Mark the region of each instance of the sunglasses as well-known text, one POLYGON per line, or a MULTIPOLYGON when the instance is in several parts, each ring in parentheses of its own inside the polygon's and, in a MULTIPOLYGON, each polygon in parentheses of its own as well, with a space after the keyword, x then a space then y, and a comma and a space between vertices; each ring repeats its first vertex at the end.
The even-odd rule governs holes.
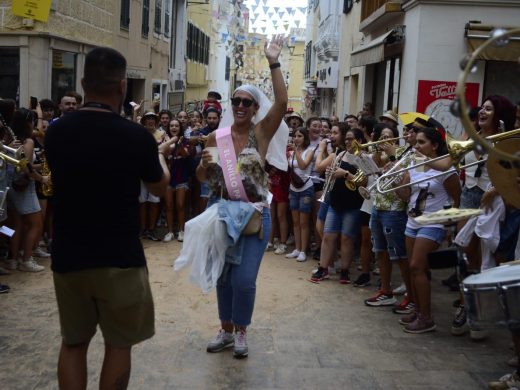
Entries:
POLYGON ((254 102, 255 101, 251 99, 236 97, 231 98, 231 100, 232 106, 238 107, 242 102, 243 107, 250 107, 254 102))

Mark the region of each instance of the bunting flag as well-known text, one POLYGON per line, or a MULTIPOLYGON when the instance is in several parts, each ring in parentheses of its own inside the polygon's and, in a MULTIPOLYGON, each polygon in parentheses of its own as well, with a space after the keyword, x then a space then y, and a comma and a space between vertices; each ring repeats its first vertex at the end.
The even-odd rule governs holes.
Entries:
POLYGON ((269 11, 269 7, 264 6, 263 9, 265 14, 266 13, 269 11))
POLYGON ((282 18, 284 14, 284 13, 285 12, 282 11, 278 12, 278 14, 280 18, 281 20, 282 18))
POLYGON ((273 7, 275 12, 279 12, 278 11, 280 7, 273 7))
POLYGON ((287 7, 286 9, 289 14, 291 14, 293 8, 291 7, 287 7))
POLYGON ((294 21, 297 28, 299 28, 300 22, 300 20, 296 20, 294 21))
POLYGON ((271 17, 271 20, 274 13, 272 12, 269 12, 268 14, 270 19, 271 17))
POLYGON ((298 7, 299 11, 304 14, 306 13, 307 9, 307 7, 298 7))
POLYGON ((266 27, 263 27, 261 28, 263 33, 265 33, 266 29, 266 27))

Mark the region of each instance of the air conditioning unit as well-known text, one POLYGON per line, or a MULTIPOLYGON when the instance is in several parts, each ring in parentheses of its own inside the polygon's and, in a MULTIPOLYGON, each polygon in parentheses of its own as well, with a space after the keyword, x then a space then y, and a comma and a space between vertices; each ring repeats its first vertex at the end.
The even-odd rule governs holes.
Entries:
POLYGON ((185 73, 183 70, 177 69, 170 69, 169 72, 169 88, 171 92, 177 92, 184 91, 185 87, 185 73))

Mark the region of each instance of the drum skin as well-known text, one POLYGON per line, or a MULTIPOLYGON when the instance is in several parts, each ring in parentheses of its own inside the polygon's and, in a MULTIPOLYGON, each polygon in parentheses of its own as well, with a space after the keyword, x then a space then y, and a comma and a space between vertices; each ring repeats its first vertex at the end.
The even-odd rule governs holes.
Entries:
POLYGON ((463 291, 467 308, 469 324, 476 329, 480 329, 500 327, 507 327, 510 329, 520 329, 520 264, 510 265, 506 264, 501 266, 483 271, 482 273, 470 276, 463 280, 463 291))

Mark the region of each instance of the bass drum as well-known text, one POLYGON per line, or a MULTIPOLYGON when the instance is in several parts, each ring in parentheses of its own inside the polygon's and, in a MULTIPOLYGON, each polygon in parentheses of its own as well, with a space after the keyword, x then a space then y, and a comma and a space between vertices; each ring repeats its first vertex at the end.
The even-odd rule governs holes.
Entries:
POLYGON ((463 280, 463 291, 467 309, 469 324, 477 328, 493 328, 499 326, 504 326, 510 329, 520 329, 520 264, 517 261, 486 270, 479 274, 469 276, 463 280))

